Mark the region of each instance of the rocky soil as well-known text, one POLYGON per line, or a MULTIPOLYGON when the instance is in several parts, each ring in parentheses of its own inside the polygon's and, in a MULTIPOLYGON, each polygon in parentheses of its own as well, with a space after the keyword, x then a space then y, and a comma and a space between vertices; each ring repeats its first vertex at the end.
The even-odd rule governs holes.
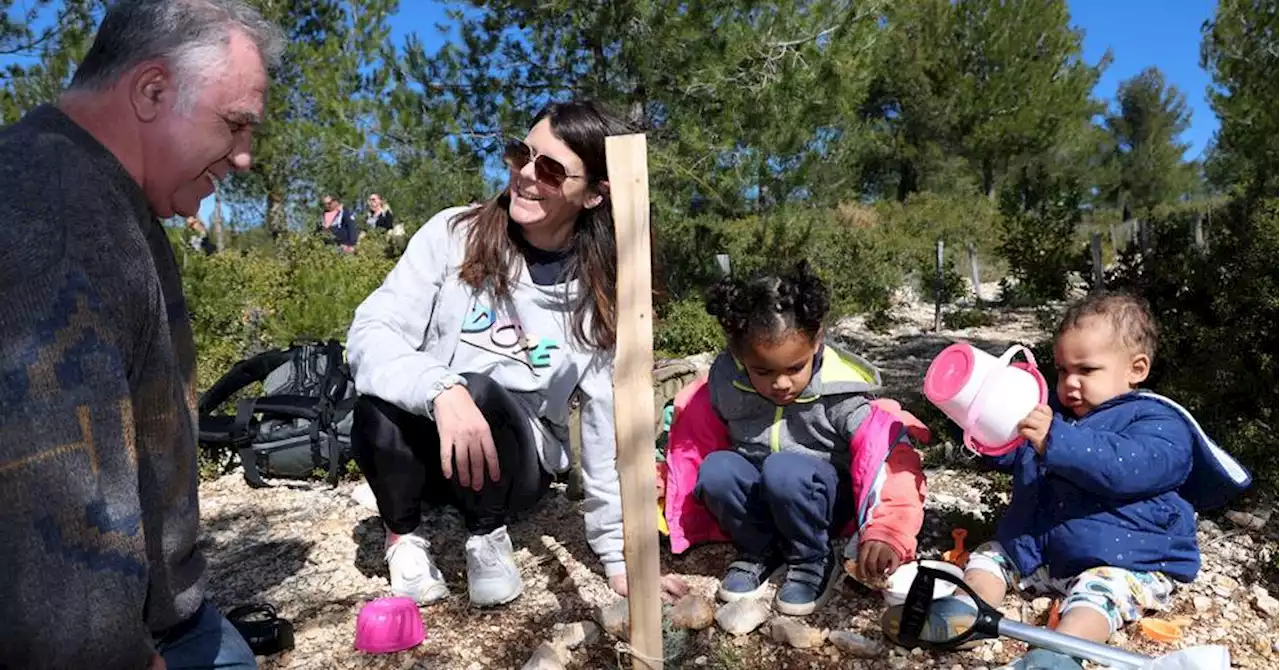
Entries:
MULTIPOLYGON (((284 483, 271 489, 251 490, 238 471, 200 486, 205 551, 211 563, 211 598, 224 609, 251 602, 269 602, 296 627, 296 649, 260 660, 262 668, 452 668, 632 668, 615 635, 618 599, 608 587, 584 538, 581 510, 558 488, 510 529, 527 590, 510 606, 488 610, 473 609, 467 601, 461 518, 451 512, 433 512, 426 523, 438 562, 454 590, 450 598, 421 610, 428 629, 428 640, 415 649, 392 655, 370 656, 353 650, 355 619, 363 603, 388 594, 388 578, 382 558, 384 535, 376 513, 352 498, 359 484, 347 481, 333 490, 319 483, 284 483)), ((704 602, 689 599, 668 612, 667 668, 995 668, 1025 652, 1025 645, 1009 639, 989 641, 973 650, 943 654, 899 650, 883 643, 877 619, 884 606, 879 595, 847 579, 826 606, 802 621, 777 618, 767 611, 712 618, 716 580, 732 556, 729 546, 702 546, 673 557, 664 548, 662 569, 684 575, 704 602), (736 636, 722 628, 759 622, 755 631, 736 636)), ((1227 645, 1237 668, 1260 668, 1277 666, 1277 518, 1273 491, 1263 497, 1239 502, 1231 514, 1201 519, 1199 536, 1205 565, 1196 583, 1179 589, 1172 611, 1155 615, 1183 626, 1182 640, 1171 645, 1153 642, 1131 627, 1111 643, 1152 655, 1195 644, 1227 645)), ((885 335, 869 334, 859 321, 843 322, 833 333, 883 368, 890 394, 912 407, 925 369, 933 356, 955 338, 965 338, 997 354, 1011 342, 1032 343, 1043 336, 1034 311, 1003 311, 995 325, 964 331, 930 332, 932 308, 907 304, 904 319, 885 335)), ((993 517, 1008 502, 1000 487, 953 456, 929 459, 929 496, 920 552, 933 558, 950 546, 953 527, 967 528, 971 547, 991 535, 993 517)), ((1049 601, 1025 602, 1012 595, 1002 605, 1007 616, 1043 624, 1049 601)))

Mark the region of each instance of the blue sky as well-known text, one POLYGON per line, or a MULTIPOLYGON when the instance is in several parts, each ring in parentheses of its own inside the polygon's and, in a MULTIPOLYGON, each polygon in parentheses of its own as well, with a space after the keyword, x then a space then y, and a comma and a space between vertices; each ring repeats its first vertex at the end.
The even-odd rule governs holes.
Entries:
POLYGON ((1192 111, 1191 126, 1182 138, 1191 145, 1185 155, 1189 159, 1198 158, 1218 127, 1218 121, 1207 103, 1206 88, 1211 82, 1209 76, 1199 67, 1200 27, 1212 17, 1217 4, 1212 0, 1069 0, 1072 22, 1085 31, 1085 57, 1090 62, 1096 62, 1110 47, 1114 58, 1112 65, 1105 71, 1095 90, 1095 96, 1108 99, 1113 97, 1120 82, 1136 75, 1148 66, 1157 66, 1163 73, 1167 82, 1175 85, 1183 92, 1192 111))

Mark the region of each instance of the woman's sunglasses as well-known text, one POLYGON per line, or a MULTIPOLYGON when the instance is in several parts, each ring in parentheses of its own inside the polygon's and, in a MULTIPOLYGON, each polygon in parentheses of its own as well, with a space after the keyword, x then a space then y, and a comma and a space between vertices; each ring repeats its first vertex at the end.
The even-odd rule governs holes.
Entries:
POLYGON ((545 155, 539 155, 527 144, 520 140, 512 140, 507 143, 504 151, 503 160, 508 167, 519 172, 530 160, 534 163, 535 177, 538 181, 552 188, 560 188, 565 180, 572 178, 585 178, 584 175, 569 174, 563 164, 556 160, 545 155))

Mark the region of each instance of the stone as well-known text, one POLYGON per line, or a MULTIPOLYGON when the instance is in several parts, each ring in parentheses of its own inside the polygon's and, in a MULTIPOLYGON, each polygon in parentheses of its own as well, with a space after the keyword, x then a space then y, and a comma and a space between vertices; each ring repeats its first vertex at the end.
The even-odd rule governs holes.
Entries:
POLYGON ((829 633, 828 638, 837 649, 858 658, 877 658, 883 655, 884 650, 883 645, 851 631, 841 630, 836 630, 829 633))
POLYGON ((768 607, 758 599, 745 599, 723 605, 716 613, 715 620, 722 630, 736 636, 746 635, 756 630, 768 619, 770 613, 768 607))
POLYGON ((1255 610, 1263 614, 1269 618, 1274 619, 1280 614, 1280 603, 1267 592, 1265 588, 1254 586, 1253 591, 1252 604, 1255 610))
POLYGON ((581 621, 568 624, 557 624, 554 628, 552 643, 562 646, 567 649, 575 649, 580 646, 593 644, 598 640, 600 632, 599 627, 591 621, 581 621))
POLYGON ((688 594, 675 603, 672 608, 670 616, 672 625, 678 629, 686 629, 699 631, 709 627, 714 623, 716 614, 713 603, 706 598, 695 594, 688 594))
POLYGON ((1239 527, 1251 530, 1258 530, 1265 526, 1268 519, 1260 516, 1240 511, 1232 510, 1225 513, 1226 518, 1239 527))
POLYGON ((694 666, 705 666, 708 661, 707 657, 704 655, 700 655, 694 659, 694 666))
POLYGON ((569 659, 567 651, 560 647, 544 641, 534 651, 528 661, 522 666, 521 670, 564 670, 565 666, 569 659))
POLYGON ((1212 577, 1211 584, 1214 592, 1218 595, 1224 598, 1229 598, 1240 586, 1238 581, 1227 575, 1223 574, 1219 574, 1212 577))
POLYGON ((606 632, 621 640, 625 641, 629 640, 629 608, 627 599, 621 599, 597 611, 597 619, 606 632))
POLYGON ((1212 608, 1213 604, 1212 599, 1203 595, 1196 595, 1193 599, 1193 606, 1198 613, 1206 613, 1212 608))
POLYGON ((1052 605, 1052 600, 1047 597, 1037 597, 1030 602, 1034 613, 1038 617, 1046 614, 1052 605))
POLYGON ((771 635, 775 642, 786 643, 795 648, 805 649, 822 646, 828 636, 826 632, 808 626, 799 621, 783 617, 776 617, 771 624, 771 635))

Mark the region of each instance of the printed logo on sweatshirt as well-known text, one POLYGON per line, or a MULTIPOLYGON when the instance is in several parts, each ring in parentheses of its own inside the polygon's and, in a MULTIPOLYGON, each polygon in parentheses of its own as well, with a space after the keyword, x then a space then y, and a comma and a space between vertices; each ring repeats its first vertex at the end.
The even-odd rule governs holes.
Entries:
POLYGON ((497 314, 493 308, 477 300, 463 323, 461 341, 484 350, 507 357, 529 366, 535 374, 541 369, 550 368, 552 361, 551 352, 560 348, 554 339, 539 336, 526 332, 516 318, 497 314))

